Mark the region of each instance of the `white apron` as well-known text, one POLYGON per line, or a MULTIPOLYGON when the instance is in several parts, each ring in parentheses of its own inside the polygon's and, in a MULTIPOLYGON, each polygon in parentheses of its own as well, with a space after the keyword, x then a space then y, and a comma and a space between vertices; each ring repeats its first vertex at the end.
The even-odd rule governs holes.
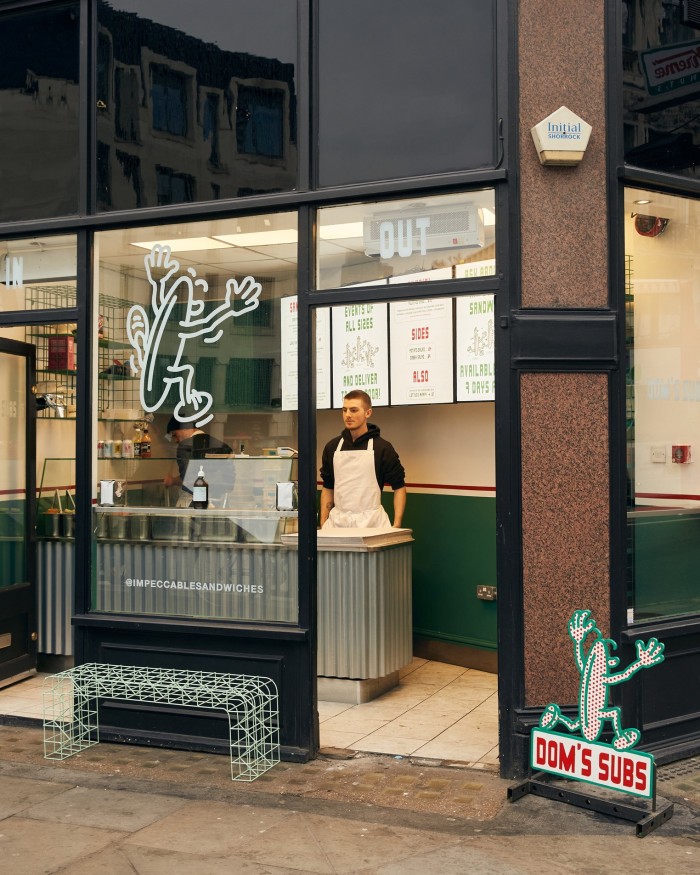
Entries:
POLYGON ((367 451, 341 451, 343 440, 342 436, 333 457, 334 475, 334 505, 322 529, 341 528, 374 528, 388 529, 392 526, 387 515, 381 504, 381 491, 377 482, 374 463, 373 438, 368 441, 367 451))

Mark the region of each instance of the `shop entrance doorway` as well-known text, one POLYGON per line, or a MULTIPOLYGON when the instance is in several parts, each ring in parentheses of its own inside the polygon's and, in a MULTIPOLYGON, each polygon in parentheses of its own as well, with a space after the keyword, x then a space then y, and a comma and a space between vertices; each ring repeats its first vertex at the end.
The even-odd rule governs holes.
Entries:
POLYGON ((35 474, 34 469, 35 439, 34 407, 31 391, 34 381, 34 347, 17 341, 0 339, 0 515, 0 687, 34 673, 37 661, 37 604, 33 526, 35 515, 35 474))

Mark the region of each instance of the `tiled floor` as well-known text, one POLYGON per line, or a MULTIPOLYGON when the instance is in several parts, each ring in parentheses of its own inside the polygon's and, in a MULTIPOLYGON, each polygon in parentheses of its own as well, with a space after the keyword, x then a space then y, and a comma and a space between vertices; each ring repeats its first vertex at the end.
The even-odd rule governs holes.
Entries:
POLYGON ((322 747, 346 748, 366 752, 454 760, 495 766, 498 762, 497 675, 457 666, 414 658, 413 662, 401 671, 401 680, 397 688, 366 704, 352 705, 319 701, 320 736, 322 747))
POLYGON ((4 688, 0 690, 0 714, 41 719, 43 715, 43 683, 46 675, 40 673, 28 679, 4 688))
MULTIPOLYGON (((399 686, 373 701, 359 705, 319 701, 321 746, 403 756, 414 755, 428 758, 494 765, 498 763, 497 675, 457 666, 416 658, 402 670, 399 686)), ((0 714, 41 719, 43 714, 42 689, 45 675, 39 675, 0 690, 0 714)))

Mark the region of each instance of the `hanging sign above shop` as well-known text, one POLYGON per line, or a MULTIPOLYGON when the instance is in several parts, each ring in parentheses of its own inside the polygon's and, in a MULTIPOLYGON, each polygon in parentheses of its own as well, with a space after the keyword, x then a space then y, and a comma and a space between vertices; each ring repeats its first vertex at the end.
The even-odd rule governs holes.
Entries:
POLYGON ((536 147, 541 164, 555 166, 573 166, 579 164, 583 159, 588 143, 592 129, 590 125, 566 107, 562 106, 531 129, 531 133, 536 147))
POLYGON ((657 95, 681 89, 689 91, 693 85, 696 94, 700 81, 700 40, 686 43, 667 46, 640 53, 647 86, 647 92, 651 95, 657 95))

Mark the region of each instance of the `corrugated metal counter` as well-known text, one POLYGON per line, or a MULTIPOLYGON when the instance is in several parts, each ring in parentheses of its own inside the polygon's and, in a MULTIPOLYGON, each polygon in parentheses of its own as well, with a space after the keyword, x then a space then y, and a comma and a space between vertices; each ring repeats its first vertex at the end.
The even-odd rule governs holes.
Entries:
POLYGON ((43 654, 69 656, 73 655, 73 631, 71 623, 73 608, 73 590, 75 549, 73 540, 56 540, 38 540, 37 551, 38 630, 38 651, 43 654))
MULTIPOLYGON (((380 531, 373 529, 337 529, 318 532, 318 647, 317 672, 319 676, 359 680, 386 677, 412 661, 412 531, 407 529, 380 531)), ((296 535, 282 536, 283 544, 296 545, 296 535)))

